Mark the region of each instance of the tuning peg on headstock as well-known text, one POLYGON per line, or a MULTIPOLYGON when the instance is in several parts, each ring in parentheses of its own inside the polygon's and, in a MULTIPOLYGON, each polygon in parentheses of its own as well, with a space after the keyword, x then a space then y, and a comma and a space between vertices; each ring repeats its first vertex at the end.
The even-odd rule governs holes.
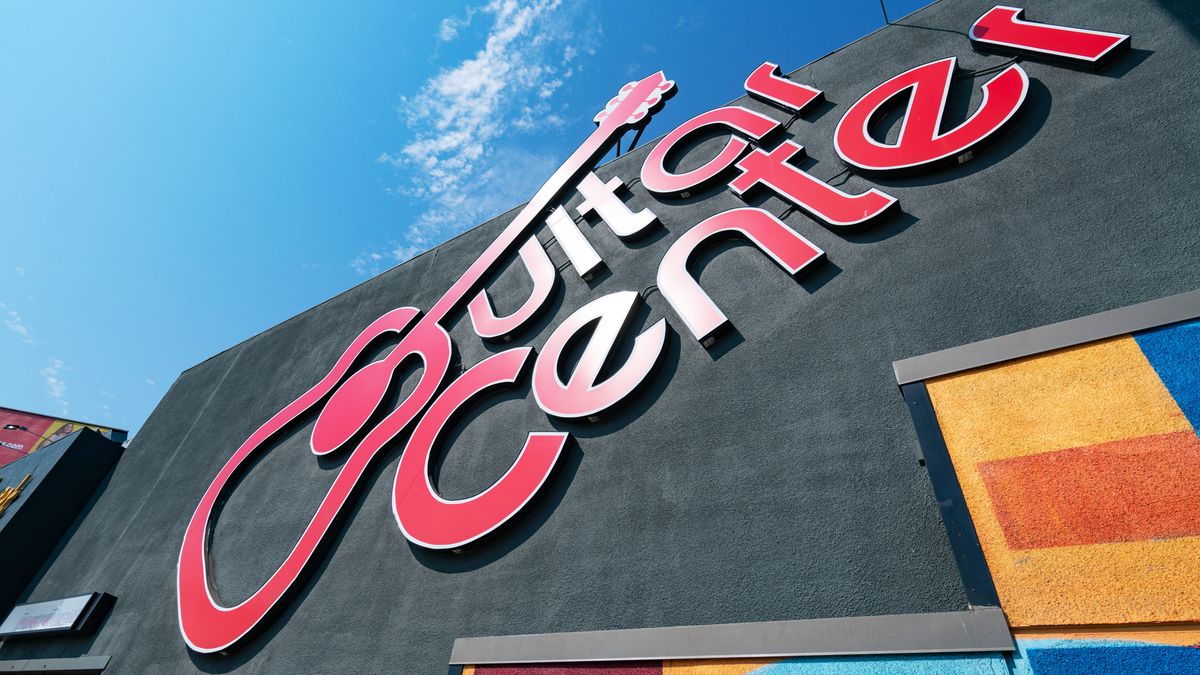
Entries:
POLYGON ((598 124, 620 120, 620 124, 635 126, 647 122, 655 109, 666 98, 673 94, 675 85, 674 80, 666 80, 664 72, 660 71, 640 81, 629 82, 620 89, 617 95, 610 99, 604 109, 595 116, 594 121, 598 124))

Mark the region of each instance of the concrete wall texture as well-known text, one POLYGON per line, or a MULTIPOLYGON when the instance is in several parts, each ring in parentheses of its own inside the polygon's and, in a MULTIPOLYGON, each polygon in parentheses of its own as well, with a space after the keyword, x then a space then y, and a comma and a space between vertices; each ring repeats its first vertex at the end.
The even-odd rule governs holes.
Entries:
MULTIPOLYGON (((649 292, 635 329, 665 317, 674 329, 652 384, 612 418, 574 424, 551 419, 539 410, 527 385, 492 399, 454 427, 434 468, 439 493, 450 499, 475 495, 505 473, 528 431, 567 430, 577 439, 535 503, 518 519, 461 554, 410 547, 394 523, 390 496, 400 445, 379 460, 309 577, 262 630, 222 655, 189 652, 179 634, 173 579, 184 527, 218 469, 256 428, 320 379, 363 326, 394 307, 430 307, 511 219, 508 213, 183 372, 132 443, 105 488, 24 595, 32 602, 99 590, 118 596, 114 611, 96 635, 68 640, 6 641, 0 659, 112 655, 111 672, 443 673, 455 637, 964 610, 965 595, 905 405, 890 370, 894 360, 1200 288, 1199 183, 1200 19, 1189 1, 1161 0, 1020 3, 1034 20, 1131 34, 1134 49, 1097 74, 1022 60, 1032 85, 1024 108, 1007 133, 962 165, 903 179, 840 177, 834 183, 854 194, 876 185, 899 199, 903 212, 860 234, 834 233, 766 193, 744 202, 720 184, 683 199, 656 199, 634 181, 629 207, 653 209, 664 225, 658 233, 628 246, 597 222, 582 228, 610 271, 588 284, 573 275, 559 245, 538 232, 563 279, 547 317, 504 346, 480 341, 461 310, 449 328, 464 367, 512 346, 540 346, 567 315, 607 292, 649 290, 669 244, 707 217, 746 204, 769 210, 828 253, 828 263, 796 282, 753 247, 726 243, 698 260, 698 278, 739 331, 708 351, 693 341, 659 293, 649 292)), ((480 666, 476 673, 990 672, 1137 671, 1163 662, 1194 670, 1196 635, 1141 624, 1196 620, 1195 561, 1195 409, 1194 327, 1123 338, 929 383, 990 566, 1019 639, 1017 655, 951 655, 781 661, 507 670, 480 666), (1084 623, 1132 624, 1138 635, 1060 633, 1084 623), (1125 489, 1136 507, 1126 514, 1107 502, 1125 489)), ((212 528, 210 582, 222 600, 234 604, 255 591, 288 554, 345 457, 315 458, 308 447, 312 416, 286 432, 235 486, 212 528)), ((812 158, 801 165, 823 181, 844 172, 831 141, 846 107, 888 77, 935 59, 956 55, 964 75, 1008 60, 972 51, 964 32, 993 2, 944 0, 794 72, 792 78, 824 90, 828 101, 787 128, 812 158)), ((530 283, 512 265, 487 285, 500 313, 517 308, 530 283)), ((651 142, 599 168, 600 178, 636 178, 651 142)), ((967 76, 956 86, 950 116, 961 121, 980 100, 980 79, 967 76)), ((711 157, 722 138, 704 138, 679 161, 685 170, 711 157)), ((783 121, 789 114, 745 97, 736 103, 783 121)), ((763 60, 782 60, 786 45, 763 45, 763 60)), ((769 20, 804 21, 801 9, 769 20)))

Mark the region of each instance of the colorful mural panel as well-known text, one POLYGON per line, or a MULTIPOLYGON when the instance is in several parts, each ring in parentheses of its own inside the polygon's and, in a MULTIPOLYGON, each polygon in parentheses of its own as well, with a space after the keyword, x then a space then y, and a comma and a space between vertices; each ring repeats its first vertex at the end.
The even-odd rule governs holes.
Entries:
POLYGON ((1005 613, 1013 627, 1200 621, 1200 500, 1200 442, 1195 423, 1200 413, 1200 322, 1192 321, 929 380, 926 385, 1005 613))

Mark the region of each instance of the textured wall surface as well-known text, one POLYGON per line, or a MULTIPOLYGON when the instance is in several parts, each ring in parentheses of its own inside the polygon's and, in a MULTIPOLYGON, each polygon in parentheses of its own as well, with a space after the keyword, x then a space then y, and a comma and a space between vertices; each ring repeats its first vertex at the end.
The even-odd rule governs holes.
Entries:
POLYGON ((105 480, 123 453, 123 447, 86 427, 0 468, 0 486, 16 488, 28 476, 23 489, 0 515, 0 614, 6 616, 31 581, 35 581, 45 565, 55 560, 66 540, 70 538, 82 515, 87 513, 96 492, 103 490, 105 480))
MULTIPOLYGON (((1025 108, 1006 136, 965 164, 919 177, 870 181, 854 175, 834 182, 856 194, 875 184, 899 199, 904 212, 857 236, 836 234, 793 210, 784 221, 828 252, 829 262, 797 283, 750 246, 722 246, 701 257, 699 278, 740 332, 710 352, 676 332, 653 383, 618 416, 592 425, 547 420, 525 388, 495 399, 456 427, 436 468, 438 489, 450 499, 473 495, 504 474, 528 431, 569 429, 577 440, 537 501, 519 520, 462 554, 430 552, 407 545, 392 517, 390 491, 400 448, 381 459, 309 578, 264 630, 225 654, 197 655, 185 648, 177 626, 173 576, 184 526, 213 476, 250 432, 324 375, 359 329, 399 305, 428 308, 509 221, 504 215, 183 372, 134 440, 101 496, 62 551, 25 595, 34 601, 102 589, 120 598, 98 635, 76 641, 6 642, 0 658, 112 654, 112 672, 444 672, 454 637, 956 610, 966 602, 924 469, 918 465, 914 429, 890 369, 894 360, 1200 287, 1200 209, 1197 119, 1200 27, 1191 3, 1113 0, 1067 3, 1033 0, 1024 4, 1034 19, 1132 33, 1134 50, 1099 74, 1023 62, 1032 84, 1025 108)), ((291 548, 344 458, 315 459, 308 448, 311 418, 280 440, 238 483, 213 528, 211 581, 219 597, 234 604, 258 588, 291 548)), ((834 127, 847 106, 881 81, 914 66, 953 54, 965 72, 997 66, 1007 59, 973 53, 963 33, 991 2, 945 0, 795 72, 796 80, 822 88, 829 102, 790 125, 789 133, 812 157, 802 165, 824 181, 844 171, 831 145, 834 127)), ((583 229, 611 272, 585 284, 567 268, 550 314, 512 344, 541 346, 557 323, 583 304, 611 291, 649 289, 666 247, 703 218, 746 203, 719 185, 685 199, 657 200, 635 183, 629 205, 658 213, 663 231, 628 247, 598 223, 583 229)), ((506 347, 483 344, 460 313, 451 331, 463 365, 506 347)), ((529 282, 513 269, 489 284, 500 312, 518 307, 529 282)), ((649 144, 598 169, 600 177, 636 178, 649 144)), ((648 293, 643 326, 664 316, 678 332, 682 327, 659 293, 648 293)), ((979 101, 978 77, 956 86, 955 120, 979 101)), ((709 157, 721 139, 706 139, 681 161, 686 169, 709 157)), ((763 45, 763 56, 789 68, 786 45, 763 45)), ((784 202, 760 195, 748 203, 783 215, 784 202)), ((743 98, 741 104, 785 121, 787 113, 743 98)), ((800 7, 771 21, 804 21, 800 7)), ((687 81, 670 105, 687 105, 687 81)), ((548 252, 561 268, 566 257, 551 243, 548 252)))

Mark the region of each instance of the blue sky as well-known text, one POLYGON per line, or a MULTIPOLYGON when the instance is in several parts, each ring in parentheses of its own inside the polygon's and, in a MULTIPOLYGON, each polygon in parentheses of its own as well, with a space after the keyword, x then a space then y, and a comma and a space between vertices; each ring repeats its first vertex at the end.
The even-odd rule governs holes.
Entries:
MULTIPOLYGON (((790 71, 883 25, 878 0, 665 3, 639 1, 503 0, 486 4, 396 2, 316 3, 276 2, 6 3, 0 9, 0 315, 0 404, 137 430, 180 371, 523 201, 592 128, 591 118, 623 83, 663 68, 681 89, 647 131, 646 139, 661 135, 685 119, 737 97, 746 74, 766 59, 790 71)), ((922 0, 887 0, 893 20, 926 3, 922 0)))

